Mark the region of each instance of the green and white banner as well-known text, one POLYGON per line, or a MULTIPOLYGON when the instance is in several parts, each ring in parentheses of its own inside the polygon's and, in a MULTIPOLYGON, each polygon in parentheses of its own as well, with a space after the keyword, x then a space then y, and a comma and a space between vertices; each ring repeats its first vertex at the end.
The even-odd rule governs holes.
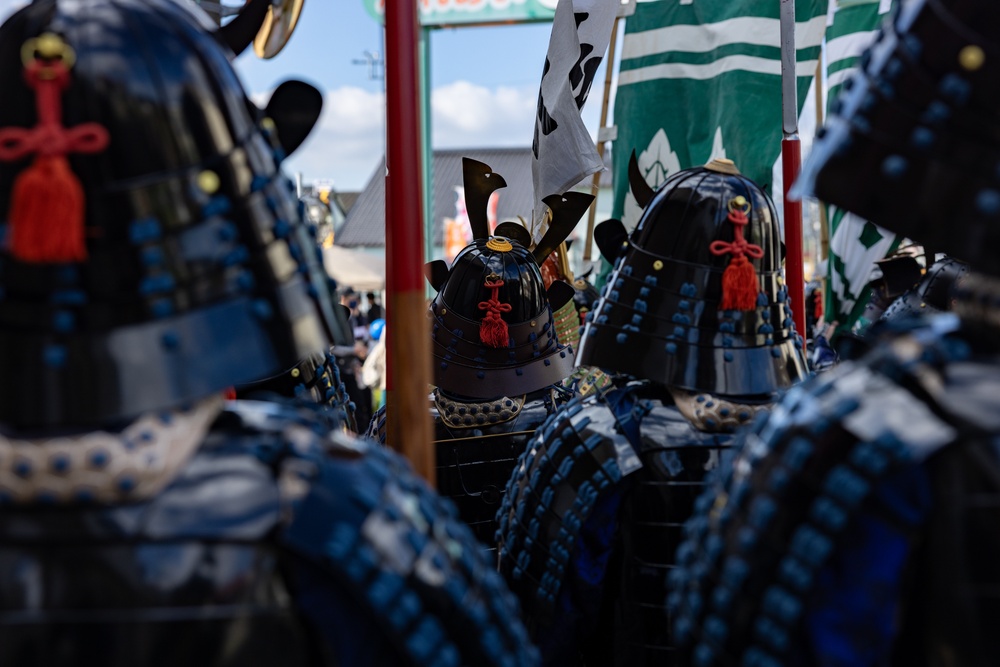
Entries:
MULTIPOLYGON (((859 320, 869 297, 867 288, 875 262, 885 257, 898 246, 899 240, 895 235, 853 214, 829 205, 827 209, 830 228, 830 250, 827 273, 825 321, 838 323, 837 332, 848 330, 859 320)), ((839 94, 843 84, 857 68, 860 55, 873 40, 877 29, 891 8, 891 0, 836 0, 836 5, 826 38, 828 100, 833 101, 839 94)))
MULTIPOLYGON (((629 190, 627 170, 632 151, 636 151, 639 166, 648 183, 655 188, 671 174, 718 157, 733 159, 742 173, 764 187, 772 184, 772 170, 780 154, 782 107, 779 3, 756 0, 705 1, 701 0, 638 2, 634 15, 627 19, 614 112, 618 132, 614 147, 614 215, 630 226, 637 222, 640 211, 629 190)), ((827 20, 828 0, 796 0, 796 34, 798 89, 800 111, 816 69, 827 20)))
MULTIPOLYGON (((544 22, 553 20, 558 0, 399 0, 417 2, 420 25, 427 27, 451 27, 467 25, 481 25, 544 22)), ((385 5, 386 0, 363 0, 365 8, 371 17, 380 23, 384 23, 385 5)))

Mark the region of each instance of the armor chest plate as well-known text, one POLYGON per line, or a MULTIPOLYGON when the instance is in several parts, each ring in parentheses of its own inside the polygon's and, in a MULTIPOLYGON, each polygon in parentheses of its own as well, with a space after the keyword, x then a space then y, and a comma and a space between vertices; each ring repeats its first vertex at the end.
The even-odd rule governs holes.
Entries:
POLYGON ((673 651, 666 606, 668 573, 674 566, 674 556, 681 541, 683 523, 693 514, 695 501, 704 489, 706 475, 718 466, 732 443, 732 435, 704 433, 693 428, 676 407, 653 401, 651 410, 641 421, 639 457, 644 465, 629 477, 629 490, 623 501, 620 518, 622 564, 616 623, 616 659, 620 665, 673 665, 673 651))
POLYGON ((537 429, 549 415, 554 403, 547 390, 525 396, 499 399, 481 403, 459 403, 435 394, 434 420, 438 492, 457 504, 462 519, 471 526, 477 538, 492 549, 495 543, 496 517, 506 486, 518 458, 537 429))

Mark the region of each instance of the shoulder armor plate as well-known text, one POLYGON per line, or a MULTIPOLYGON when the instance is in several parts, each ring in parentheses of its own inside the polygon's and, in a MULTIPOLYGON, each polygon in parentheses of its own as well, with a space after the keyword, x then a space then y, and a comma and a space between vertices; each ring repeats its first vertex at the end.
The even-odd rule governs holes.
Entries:
POLYGON ((300 449, 300 457, 315 465, 308 470, 310 490, 294 507, 294 516, 281 538, 291 549, 327 566, 331 572, 377 615, 399 648, 416 665, 457 665, 516 666, 537 664, 538 657, 519 618, 516 602, 468 529, 458 519, 453 505, 434 494, 412 471, 406 461, 387 449, 361 442, 355 446, 359 455, 353 458, 333 458, 323 449, 300 449))
POLYGON ((677 552, 678 568, 671 574, 669 606, 673 609, 675 638, 701 664, 715 664, 723 654, 744 656, 755 664, 782 664, 816 577, 874 488, 889 474, 922 461, 957 440, 958 431, 948 415, 924 402, 946 395, 947 385, 937 363, 952 362, 962 350, 931 331, 921 330, 888 341, 860 363, 846 363, 788 392, 783 401, 745 437, 738 463, 726 472, 724 479, 697 499, 695 516, 685 525, 686 540, 677 552), (785 545, 779 550, 759 548, 763 545, 785 545))
POLYGON ((500 568, 520 599, 528 617, 542 618, 550 614, 579 531, 601 496, 609 492, 626 476, 639 469, 642 465, 633 447, 624 436, 616 431, 616 419, 608 406, 595 397, 585 399, 574 399, 547 420, 519 460, 498 515, 500 524, 497 534, 500 568))

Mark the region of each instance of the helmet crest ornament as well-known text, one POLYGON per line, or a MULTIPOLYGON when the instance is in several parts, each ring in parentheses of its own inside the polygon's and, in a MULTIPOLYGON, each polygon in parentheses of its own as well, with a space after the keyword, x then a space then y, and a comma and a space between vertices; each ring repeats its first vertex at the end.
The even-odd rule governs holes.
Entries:
POLYGON ((511 312, 512 306, 508 303, 500 303, 498 293, 504 282, 498 274, 490 274, 485 281, 484 286, 491 291, 491 299, 478 303, 478 309, 487 311, 481 322, 480 327, 480 340, 485 344, 495 348, 507 347, 509 343, 509 334, 507 324, 502 318, 502 313, 511 312))
POLYGON ((98 123, 86 123, 70 128, 62 126, 62 93, 70 82, 70 71, 75 59, 74 51, 56 34, 47 33, 25 42, 22 52, 26 81, 35 93, 38 124, 33 128, 7 127, 0 130, 0 160, 8 162, 18 161, 34 153, 34 162, 15 180, 9 216, 10 232, 10 253, 22 261, 40 263, 78 262, 87 259, 84 228, 85 200, 82 185, 68 164, 67 153, 95 153, 104 150, 110 141, 108 131, 98 123))
POLYGON ((757 259, 763 258, 764 252, 760 246, 747 242, 743 235, 743 229, 749 222, 747 215, 750 210, 750 204, 742 195, 731 199, 728 205, 729 211, 727 219, 733 226, 733 242, 717 240, 710 244, 710 252, 715 255, 731 254, 731 260, 724 272, 722 282, 723 293, 720 307, 725 310, 751 311, 755 309, 758 295, 760 291, 756 271, 747 256, 757 259))

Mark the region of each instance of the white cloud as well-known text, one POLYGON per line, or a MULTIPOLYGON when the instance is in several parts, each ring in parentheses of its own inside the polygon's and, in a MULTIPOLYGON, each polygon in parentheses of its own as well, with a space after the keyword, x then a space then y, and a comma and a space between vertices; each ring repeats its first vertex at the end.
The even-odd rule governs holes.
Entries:
POLYGON ((538 94, 537 87, 529 88, 502 87, 491 89, 465 81, 457 82, 436 88, 432 95, 434 145, 442 147, 456 147, 467 146, 482 147, 529 145, 531 141, 538 94))
MULTIPOLYGON (((362 189, 382 157, 384 146, 384 95, 354 87, 343 87, 327 92, 323 117, 311 136, 287 164, 289 172, 302 172, 307 182, 316 179, 332 179, 337 188, 350 191, 362 189)), ((507 87, 487 88, 464 80, 435 88, 431 95, 433 148, 473 148, 531 146, 537 102, 537 87, 507 87)), ((585 121, 595 135, 600 109, 599 98, 594 98, 585 108, 585 121)))
MULTIPOLYGON (((291 172, 303 172, 306 181, 318 178, 332 178, 336 187, 346 190, 361 190, 382 157, 385 107, 383 94, 352 87, 343 87, 327 92, 323 117, 308 141, 296 153, 286 166, 291 172)), ((537 88, 498 87, 493 89, 463 81, 435 88, 431 95, 433 146, 437 148, 530 146, 537 99, 537 88)))
POLYGON ((286 170, 292 173, 301 172, 307 182, 316 179, 332 179, 336 188, 349 191, 362 189, 381 158, 383 152, 384 116, 385 111, 383 94, 354 87, 343 87, 326 92, 323 114, 318 125, 307 140, 286 164, 286 170))

